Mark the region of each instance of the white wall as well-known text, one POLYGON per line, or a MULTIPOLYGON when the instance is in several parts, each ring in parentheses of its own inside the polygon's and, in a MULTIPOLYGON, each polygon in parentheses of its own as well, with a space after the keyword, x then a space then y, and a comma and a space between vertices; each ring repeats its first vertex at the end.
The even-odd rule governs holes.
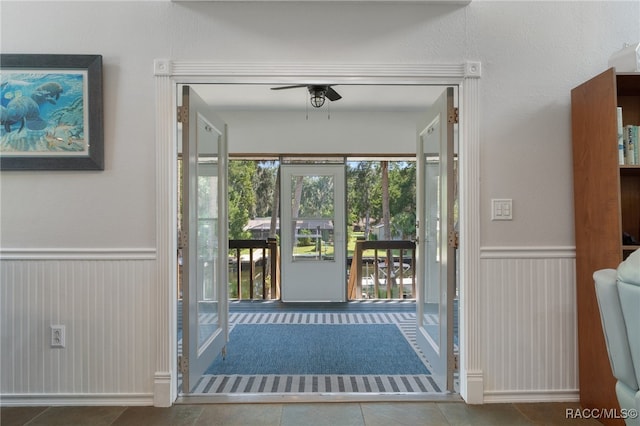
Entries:
POLYGON ((156 58, 207 60, 226 62, 412 63, 455 63, 470 59, 483 61, 481 88, 483 245, 572 245, 569 91, 578 83, 606 68, 607 58, 625 42, 640 38, 637 2, 473 2, 467 7, 403 4, 269 3, 69 2, 2 2, 1 51, 7 53, 98 53, 104 55, 106 172, 94 173, 46 173, 3 173, 3 208, 1 244, 5 247, 148 247, 154 245, 153 214, 154 199, 153 82, 152 62, 156 58), (493 196, 514 198, 514 222, 489 222, 489 201, 493 196), (312 30, 310 15, 323 16, 322 24, 312 30))
POLYGON ((483 63, 482 96, 482 176, 481 189, 484 206, 482 213, 482 244, 488 246, 516 245, 535 246, 573 246, 572 173, 570 134, 570 89, 607 68, 607 62, 610 54, 622 48, 624 42, 640 38, 640 14, 637 2, 535 2, 530 4, 518 2, 482 3, 472 6, 474 18, 470 26, 469 49, 473 57, 478 53, 483 63), (490 198, 514 198, 514 222, 490 222, 490 198))
MULTIPOLYGON (((503 2, 475 1, 466 7, 417 4, 315 3, 286 3, 52 2, 1 2, 0 49, 3 53, 86 53, 104 55, 105 172, 0 172, 2 257, 2 294, 0 303, 1 371, 16 370, 12 376, 2 375, 0 385, 3 400, 58 395, 132 398, 139 403, 150 403, 157 364, 164 364, 152 338, 131 347, 131 336, 154 335, 153 320, 159 307, 147 305, 160 288, 147 264, 155 249, 155 126, 153 60, 157 58, 264 63, 461 63, 468 59, 482 61, 483 73, 480 83, 481 183, 481 243, 483 250, 481 286, 486 295, 499 295, 506 284, 514 291, 512 299, 484 298, 480 305, 487 313, 478 329, 489 340, 482 351, 486 400, 508 399, 509 394, 528 398, 576 395, 577 372, 562 367, 576 360, 575 346, 567 346, 565 354, 546 342, 575 341, 572 262, 573 231, 570 132, 570 89, 606 68, 608 57, 625 43, 640 40, 640 7, 638 2, 503 2), (106 333, 113 346, 132 348, 132 364, 98 368, 103 346, 91 343, 92 333, 106 333), (68 341, 80 344, 79 352, 51 350, 41 343, 50 323, 75 324, 80 317, 88 326, 68 329, 68 341), (28 376, 45 358, 62 370, 74 356, 83 356, 87 368, 63 382, 55 375, 28 376), (514 198, 513 222, 489 222, 489 200, 496 197, 514 198), (116 306, 127 319, 141 306, 145 306, 144 318, 130 323, 80 307, 97 299, 105 306, 116 306), (512 372, 511 357, 542 368, 553 363, 554 371, 563 372, 562 380, 512 372), (507 333, 516 345, 491 331, 495 324, 514 324, 507 333), (59 298, 34 308, 33 294, 56 294, 59 298), (100 386, 82 386, 97 374, 112 378, 100 386), (526 312, 512 307, 529 299, 536 300, 526 312), (28 358, 16 363, 15 351, 27 348, 28 358), (138 289, 132 305, 127 288, 138 289), (60 262, 64 276, 48 262, 60 262), (19 334, 20 348, 12 344, 19 334), (105 280, 97 277, 108 270, 105 280)), ((363 152, 361 144, 348 142, 354 152, 363 152)))
POLYGON ((233 153, 265 153, 274 154, 285 153, 320 154, 325 153, 348 154, 397 154, 415 156, 416 142, 417 115, 412 113, 393 113, 371 112, 365 113, 343 112, 333 115, 328 119, 325 111, 311 111, 307 121, 305 112, 280 112, 270 113, 262 112, 236 112, 220 114, 228 124, 229 132, 229 150, 233 153))

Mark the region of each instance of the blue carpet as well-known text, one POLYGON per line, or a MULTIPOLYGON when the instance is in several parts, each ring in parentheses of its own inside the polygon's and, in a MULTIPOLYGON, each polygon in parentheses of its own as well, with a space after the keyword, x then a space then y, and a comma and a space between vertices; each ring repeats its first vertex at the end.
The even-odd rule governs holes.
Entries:
POLYGON ((238 324, 232 330, 227 348, 227 357, 223 360, 220 355, 207 370, 205 374, 222 375, 235 374, 244 375, 267 374, 281 375, 288 374, 343 374, 360 375, 383 374, 389 375, 400 374, 431 374, 395 324, 330 325, 324 324, 238 324))

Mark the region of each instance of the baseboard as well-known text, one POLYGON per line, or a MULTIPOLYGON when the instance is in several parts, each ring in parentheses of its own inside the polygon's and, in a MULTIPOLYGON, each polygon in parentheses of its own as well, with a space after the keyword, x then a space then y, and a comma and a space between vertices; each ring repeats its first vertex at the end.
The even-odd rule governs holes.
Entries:
POLYGON ((4 407, 17 406, 152 406, 154 403, 154 395, 145 393, 99 394, 4 394, 0 395, 0 406, 4 407))
POLYGON ((172 386, 172 376, 171 372, 156 372, 154 376, 154 388, 153 405, 156 407, 169 407, 173 404, 174 398, 172 390, 176 386, 172 386))
POLYGON ((579 402, 580 398, 578 389, 568 389, 566 390, 540 391, 486 391, 484 394, 484 403, 527 403, 550 402, 579 402))
POLYGON ((461 389, 461 395, 467 404, 480 404, 484 403, 484 396, 483 392, 484 384, 484 378, 482 370, 472 370, 460 373, 465 375, 466 379, 466 384, 461 389))

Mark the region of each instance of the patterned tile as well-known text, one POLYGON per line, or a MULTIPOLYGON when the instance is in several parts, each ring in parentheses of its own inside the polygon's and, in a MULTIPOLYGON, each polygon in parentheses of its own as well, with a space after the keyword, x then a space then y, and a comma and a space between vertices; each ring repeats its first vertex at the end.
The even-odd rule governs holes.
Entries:
POLYGON ((423 393, 440 392, 440 389, 430 375, 204 375, 200 380, 194 390, 193 394, 239 394, 288 393, 292 394, 303 393, 423 393))

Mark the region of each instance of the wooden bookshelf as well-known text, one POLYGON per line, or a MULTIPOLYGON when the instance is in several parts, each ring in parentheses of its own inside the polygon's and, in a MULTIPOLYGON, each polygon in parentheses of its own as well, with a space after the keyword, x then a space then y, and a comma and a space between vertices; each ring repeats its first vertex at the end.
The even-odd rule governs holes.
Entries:
POLYGON ((635 241, 634 243, 623 242, 622 251, 623 249, 623 260, 632 252, 640 247, 640 165, 633 166, 620 166, 621 207, 622 231, 633 237, 635 241))
MULTIPOLYGON (((615 390, 615 379, 612 374, 601 325, 599 311, 594 289, 593 274, 596 270, 607 268, 617 268, 621 261, 640 245, 623 243, 623 231, 640 242, 640 166, 620 166, 618 158, 616 108, 623 107, 623 124, 640 125, 640 74, 616 74, 612 68, 575 88, 571 91, 572 107, 572 122, 576 264, 580 400, 584 408, 619 408, 615 390)), ((603 420, 607 424, 625 424, 620 420, 603 420)))

